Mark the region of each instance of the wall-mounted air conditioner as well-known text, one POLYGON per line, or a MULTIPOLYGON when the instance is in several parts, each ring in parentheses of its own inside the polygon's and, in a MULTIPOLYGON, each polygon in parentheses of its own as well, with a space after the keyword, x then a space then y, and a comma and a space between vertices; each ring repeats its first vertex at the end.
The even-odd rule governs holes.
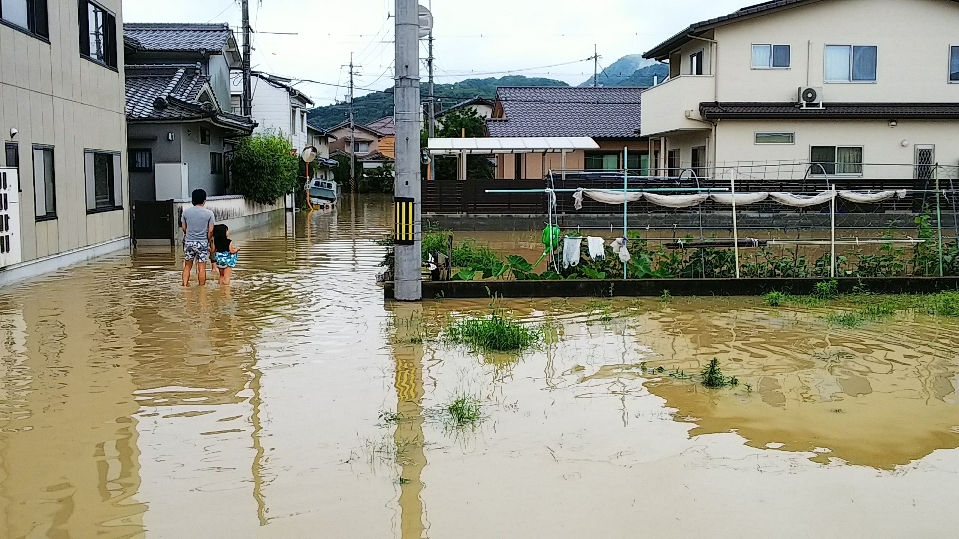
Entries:
POLYGON ((823 108, 823 92, 821 87, 800 87, 798 93, 798 102, 801 108, 823 108))

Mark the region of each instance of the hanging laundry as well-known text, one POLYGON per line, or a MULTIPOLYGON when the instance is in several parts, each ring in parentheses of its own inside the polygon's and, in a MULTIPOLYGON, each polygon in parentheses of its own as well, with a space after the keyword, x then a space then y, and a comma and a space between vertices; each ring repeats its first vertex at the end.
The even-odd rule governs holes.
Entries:
POLYGON ((636 202, 642 199, 644 193, 638 192, 626 192, 624 197, 623 190, 609 190, 587 189, 580 188, 573 194, 574 202, 574 208, 578 210, 582 209, 582 204, 584 195, 598 202, 614 205, 621 204, 625 202, 636 202))
POLYGON ((626 245, 628 241, 622 238, 618 238, 611 243, 611 248, 614 253, 618 254, 620 261, 624 264, 628 263, 631 259, 631 256, 628 250, 626 245))
POLYGON ((581 255, 581 246, 583 238, 581 237, 570 237, 568 236, 564 238, 563 253, 563 265, 564 269, 573 266, 578 266, 581 255))
POLYGON ((587 244, 589 255, 592 260, 605 259, 605 239, 598 237, 587 237, 587 244))

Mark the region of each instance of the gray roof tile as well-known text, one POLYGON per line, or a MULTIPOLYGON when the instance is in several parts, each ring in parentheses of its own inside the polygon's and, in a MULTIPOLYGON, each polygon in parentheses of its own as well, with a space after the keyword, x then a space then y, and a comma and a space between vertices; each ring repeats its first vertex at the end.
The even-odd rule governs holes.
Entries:
POLYGON ((185 24, 163 23, 124 23, 124 35, 131 38, 141 46, 143 51, 181 51, 185 52, 202 50, 211 51, 222 51, 234 36, 228 24, 185 24))
POLYGON ((486 123, 490 137, 574 137, 613 138, 637 138, 641 123, 641 88, 615 88, 531 87, 500 87, 497 92, 496 100, 502 107, 505 119, 491 119, 486 123))

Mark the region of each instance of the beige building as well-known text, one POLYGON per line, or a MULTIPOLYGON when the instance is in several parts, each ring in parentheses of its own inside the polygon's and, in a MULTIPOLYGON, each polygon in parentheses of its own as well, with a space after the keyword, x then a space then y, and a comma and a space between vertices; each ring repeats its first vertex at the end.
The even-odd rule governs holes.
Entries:
POLYGON ((16 192, 8 186, 8 203, 16 194, 19 201, 13 211, 19 214, 3 235, 15 238, 20 252, 0 258, 0 285, 127 247, 130 238, 125 122, 121 0, 78 0, 57 0, 3 0, 0 10, 0 137, 5 145, 2 165, 19 171, 16 192))
POLYGON ((670 63, 669 81, 645 92, 642 101, 642 134, 651 138, 651 147, 660 151, 656 162, 659 169, 695 169, 714 175, 714 168, 745 162, 798 162, 820 175, 906 180, 929 170, 914 163, 959 164, 959 2, 945 0, 783 0, 748 7, 726 16, 692 25, 643 55, 670 63))
POLYGON ((354 153, 360 161, 369 155, 379 153, 391 159, 394 159, 395 141, 395 124, 392 116, 387 116, 368 124, 355 124, 352 131, 348 122, 342 123, 329 129, 329 133, 334 140, 330 144, 330 150, 338 150, 345 153, 354 153))

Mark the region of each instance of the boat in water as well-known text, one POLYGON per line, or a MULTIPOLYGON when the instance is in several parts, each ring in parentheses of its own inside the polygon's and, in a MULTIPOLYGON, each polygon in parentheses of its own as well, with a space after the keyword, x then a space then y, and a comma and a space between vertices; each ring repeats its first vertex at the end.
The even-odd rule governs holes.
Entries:
POLYGON ((313 179, 309 186, 309 195, 311 204, 316 205, 334 205, 338 197, 338 185, 332 181, 321 179, 313 179))

